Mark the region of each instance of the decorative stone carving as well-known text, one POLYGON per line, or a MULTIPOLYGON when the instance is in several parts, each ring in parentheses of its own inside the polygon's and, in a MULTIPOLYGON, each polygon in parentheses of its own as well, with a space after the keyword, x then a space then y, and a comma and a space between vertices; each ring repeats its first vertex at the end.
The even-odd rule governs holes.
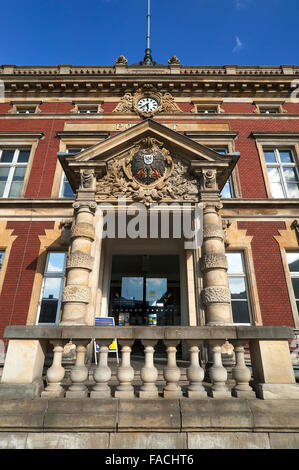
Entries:
POLYGON ((115 60, 116 64, 126 65, 128 62, 128 61, 124 55, 122 54, 115 60))
POLYGON ((81 183, 81 188, 84 189, 93 189, 95 173, 94 169, 84 169, 80 171, 81 183))
POLYGON ((175 104, 174 98, 171 93, 167 92, 163 94, 157 90, 157 88, 150 84, 144 84, 141 88, 137 89, 133 95, 127 91, 121 99, 117 105, 113 112, 118 113, 122 113, 135 112, 143 117, 148 118, 160 112, 169 113, 182 113, 182 111, 176 103, 175 104), (138 108, 138 103, 140 99, 146 97, 152 98, 157 101, 158 105, 156 109, 151 111, 144 111, 138 108))
POLYGON ((294 220, 291 225, 291 228, 295 230, 296 232, 296 234, 299 241, 299 224, 298 220, 294 220))
POLYGON ((89 303, 90 294, 89 287, 85 286, 77 285, 69 285, 64 287, 62 298, 62 303, 69 302, 76 302, 89 303))
POLYGON ((75 251, 70 255, 68 256, 67 261, 66 267, 67 269, 74 268, 83 268, 91 271, 93 269, 93 265, 94 259, 89 255, 83 252, 79 251, 75 251))
POLYGON ((210 169, 206 170, 202 170, 202 189, 205 190, 213 190, 217 191, 218 189, 216 177, 216 170, 210 169))
POLYGON ((180 63, 180 61, 176 55, 172 55, 172 57, 168 60, 168 64, 171 65, 179 65, 180 63))
POLYGON ((206 270, 207 269, 219 268, 223 269, 227 269, 228 268, 226 256, 222 254, 212 252, 205 254, 202 258, 202 271, 206 270))
POLYGON ((203 289, 202 294, 203 303, 206 305, 213 303, 230 303, 231 299, 230 289, 226 287, 218 286, 210 286, 212 287, 207 287, 203 289))
POLYGON ((169 113, 181 113, 183 112, 176 103, 175 104, 174 98, 169 92, 165 92, 162 99, 162 112, 169 113))
POLYGON ((97 203, 93 201, 77 201, 73 203, 73 207, 75 212, 84 211, 95 213, 97 207, 97 203))
POLYGON ((120 113, 124 113, 131 112, 134 110, 133 107, 133 97, 131 93, 130 92, 126 92, 124 96, 122 97, 120 101, 116 107, 113 111, 113 112, 120 113))
POLYGON ((83 237, 88 238, 92 240, 94 240, 95 236, 95 231, 93 226, 89 224, 80 223, 72 226, 71 234, 71 238, 79 237, 83 237))
POLYGON ((205 224, 203 228, 203 237, 204 239, 211 238, 218 238, 223 239, 223 232, 222 228, 218 225, 214 224, 205 224))
POLYGON ((108 163, 107 174, 97 182, 96 196, 97 200, 114 201, 120 196, 124 196, 133 201, 143 202, 146 205, 163 200, 166 201, 187 201, 194 202, 198 201, 199 195, 198 181, 188 172, 188 165, 179 160, 170 157, 168 150, 164 148, 163 144, 156 142, 157 148, 164 154, 166 165, 166 170, 163 177, 158 179, 154 184, 149 186, 143 185, 133 177, 130 168, 131 157, 136 150, 136 146, 129 155, 122 158, 115 158, 108 163))

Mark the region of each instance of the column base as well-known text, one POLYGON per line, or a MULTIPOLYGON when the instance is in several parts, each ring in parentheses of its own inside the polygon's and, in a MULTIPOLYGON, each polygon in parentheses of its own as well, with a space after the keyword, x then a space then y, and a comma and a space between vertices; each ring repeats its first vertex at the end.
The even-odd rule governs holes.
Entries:
POLYGON ((105 398, 111 398, 111 391, 109 390, 105 391, 91 391, 90 396, 90 398, 100 398, 98 399, 105 398))
POLYGON ((179 398, 183 396, 183 394, 182 390, 164 390, 163 393, 163 397, 166 398, 179 398))
POLYGON ((206 391, 196 391, 188 390, 187 393, 188 398, 199 399, 204 399, 208 396, 206 391))
POLYGON ((256 397, 263 399, 299 399, 299 386, 295 384, 270 384, 260 383, 255 385, 256 397))
POLYGON ((210 389, 208 392, 208 396, 213 398, 220 399, 231 398, 231 394, 230 391, 226 390, 216 390, 210 389))
POLYGON ((233 388, 231 393, 233 397, 248 399, 256 399, 256 395, 254 391, 252 390, 253 391, 247 390, 249 391, 245 391, 235 390, 233 388))
POLYGON ((88 390, 83 390, 81 391, 77 390, 79 391, 67 391, 65 395, 66 398, 86 398, 88 395, 88 390))
POLYGON ((140 390, 139 393, 139 398, 142 399, 156 399, 160 396, 159 395, 158 391, 144 391, 140 390))
POLYGON ((122 391, 116 390, 115 393, 115 398, 128 399, 134 399, 135 397, 134 390, 129 391, 131 390, 124 391, 126 390, 122 391))
POLYGON ((65 393, 65 390, 62 388, 64 387, 60 387, 55 390, 44 390, 41 394, 41 398, 59 398, 64 397, 65 393))

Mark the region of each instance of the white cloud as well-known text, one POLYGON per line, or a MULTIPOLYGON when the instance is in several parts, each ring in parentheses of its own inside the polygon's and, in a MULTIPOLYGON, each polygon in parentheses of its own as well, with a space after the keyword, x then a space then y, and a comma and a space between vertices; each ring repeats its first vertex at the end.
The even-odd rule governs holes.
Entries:
POLYGON ((235 5, 238 10, 241 10, 245 8, 249 7, 251 0, 235 0, 235 5))
POLYGON ((233 47, 233 51, 234 53, 239 51, 243 48, 243 44, 239 37, 237 35, 236 38, 236 44, 234 48, 233 47))

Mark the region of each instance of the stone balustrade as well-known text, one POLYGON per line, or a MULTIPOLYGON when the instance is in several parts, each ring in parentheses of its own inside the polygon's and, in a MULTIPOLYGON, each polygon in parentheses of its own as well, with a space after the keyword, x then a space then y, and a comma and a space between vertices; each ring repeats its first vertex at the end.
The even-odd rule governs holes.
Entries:
POLYGON ((289 339, 293 337, 293 330, 288 327, 223 326, 219 327, 168 327, 154 326, 150 327, 66 326, 11 326, 6 329, 5 336, 10 339, 0 387, 0 397, 5 396, 5 390, 12 396, 15 390, 20 395, 22 389, 34 389, 33 397, 52 398, 56 397, 75 398, 108 398, 113 397, 121 399, 187 398, 192 399, 220 398, 224 399, 243 398, 299 398, 299 387, 296 383, 289 350, 289 339), (63 383, 65 372, 62 361, 63 348, 70 339, 76 347, 76 359, 70 374, 70 384, 63 383), (132 363, 132 347, 136 339, 141 340, 144 350, 144 360, 141 366, 139 384, 133 384, 135 373, 132 363), (111 386, 111 378, 112 374, 108 359, 108 346, 116 337, 121 358, 116 371, 116 385, 111 386), (159 339, 165 343, 166 359, 163 371, 163 382, 159 389, 157 385, 158 371, 155 362, 155 348, 159 339), (228 383, 228 373, 222 362, 222 346, 228 340, 234 347, 235 364, 232 369, 232 378, 228 383), (99 347, 98 359, 91 382, 86 363, 86 348, 94 339, 99 347), (186 379, 183 387, 180 381, 181 373, 177 359, 177 347, 182 340, 185 345, 183 350, 188 350, 187 358, 189 365, 186 370, 186 379), (49 341, 53 346, 53 361, 46 374, 46 384, 42 381, 45 353, 49 341), (202 369, 199 354, 203 345, 209 347, 209 366, 207 370, 202 369), (245 362, 245 347, 250 349, 252 375, 245 362), (39 387, 35 386, 38 381, 44 383, 39 387), (11 367, 14 360, 18 367, 11 367))

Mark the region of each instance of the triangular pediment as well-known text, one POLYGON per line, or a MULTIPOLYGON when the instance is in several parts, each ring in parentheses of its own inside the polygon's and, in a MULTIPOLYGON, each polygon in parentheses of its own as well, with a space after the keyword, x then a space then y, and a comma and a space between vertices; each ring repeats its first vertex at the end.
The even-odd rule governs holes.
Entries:
POLYGON ((159 146, 164 148, 173 161, 177 164, 186 167, 190 176, 197 173, 203 168, 217 168, 217 178, 219 182, 220 189, 225 183, 237 160, 236 155, 222 155, 182 134, 170 129, 164 125, 151 119, 147 119, 131 127, 110 137, 75 155, 60 154, 59 158, 65 172, 74 190, 78 188, 80 181, 80 170, 86 168, 93 168, 100 179, 106 175, 108 170, 112 163, 115 164, 129 154, 138 144, 146 139, 158 143, 159 146))

